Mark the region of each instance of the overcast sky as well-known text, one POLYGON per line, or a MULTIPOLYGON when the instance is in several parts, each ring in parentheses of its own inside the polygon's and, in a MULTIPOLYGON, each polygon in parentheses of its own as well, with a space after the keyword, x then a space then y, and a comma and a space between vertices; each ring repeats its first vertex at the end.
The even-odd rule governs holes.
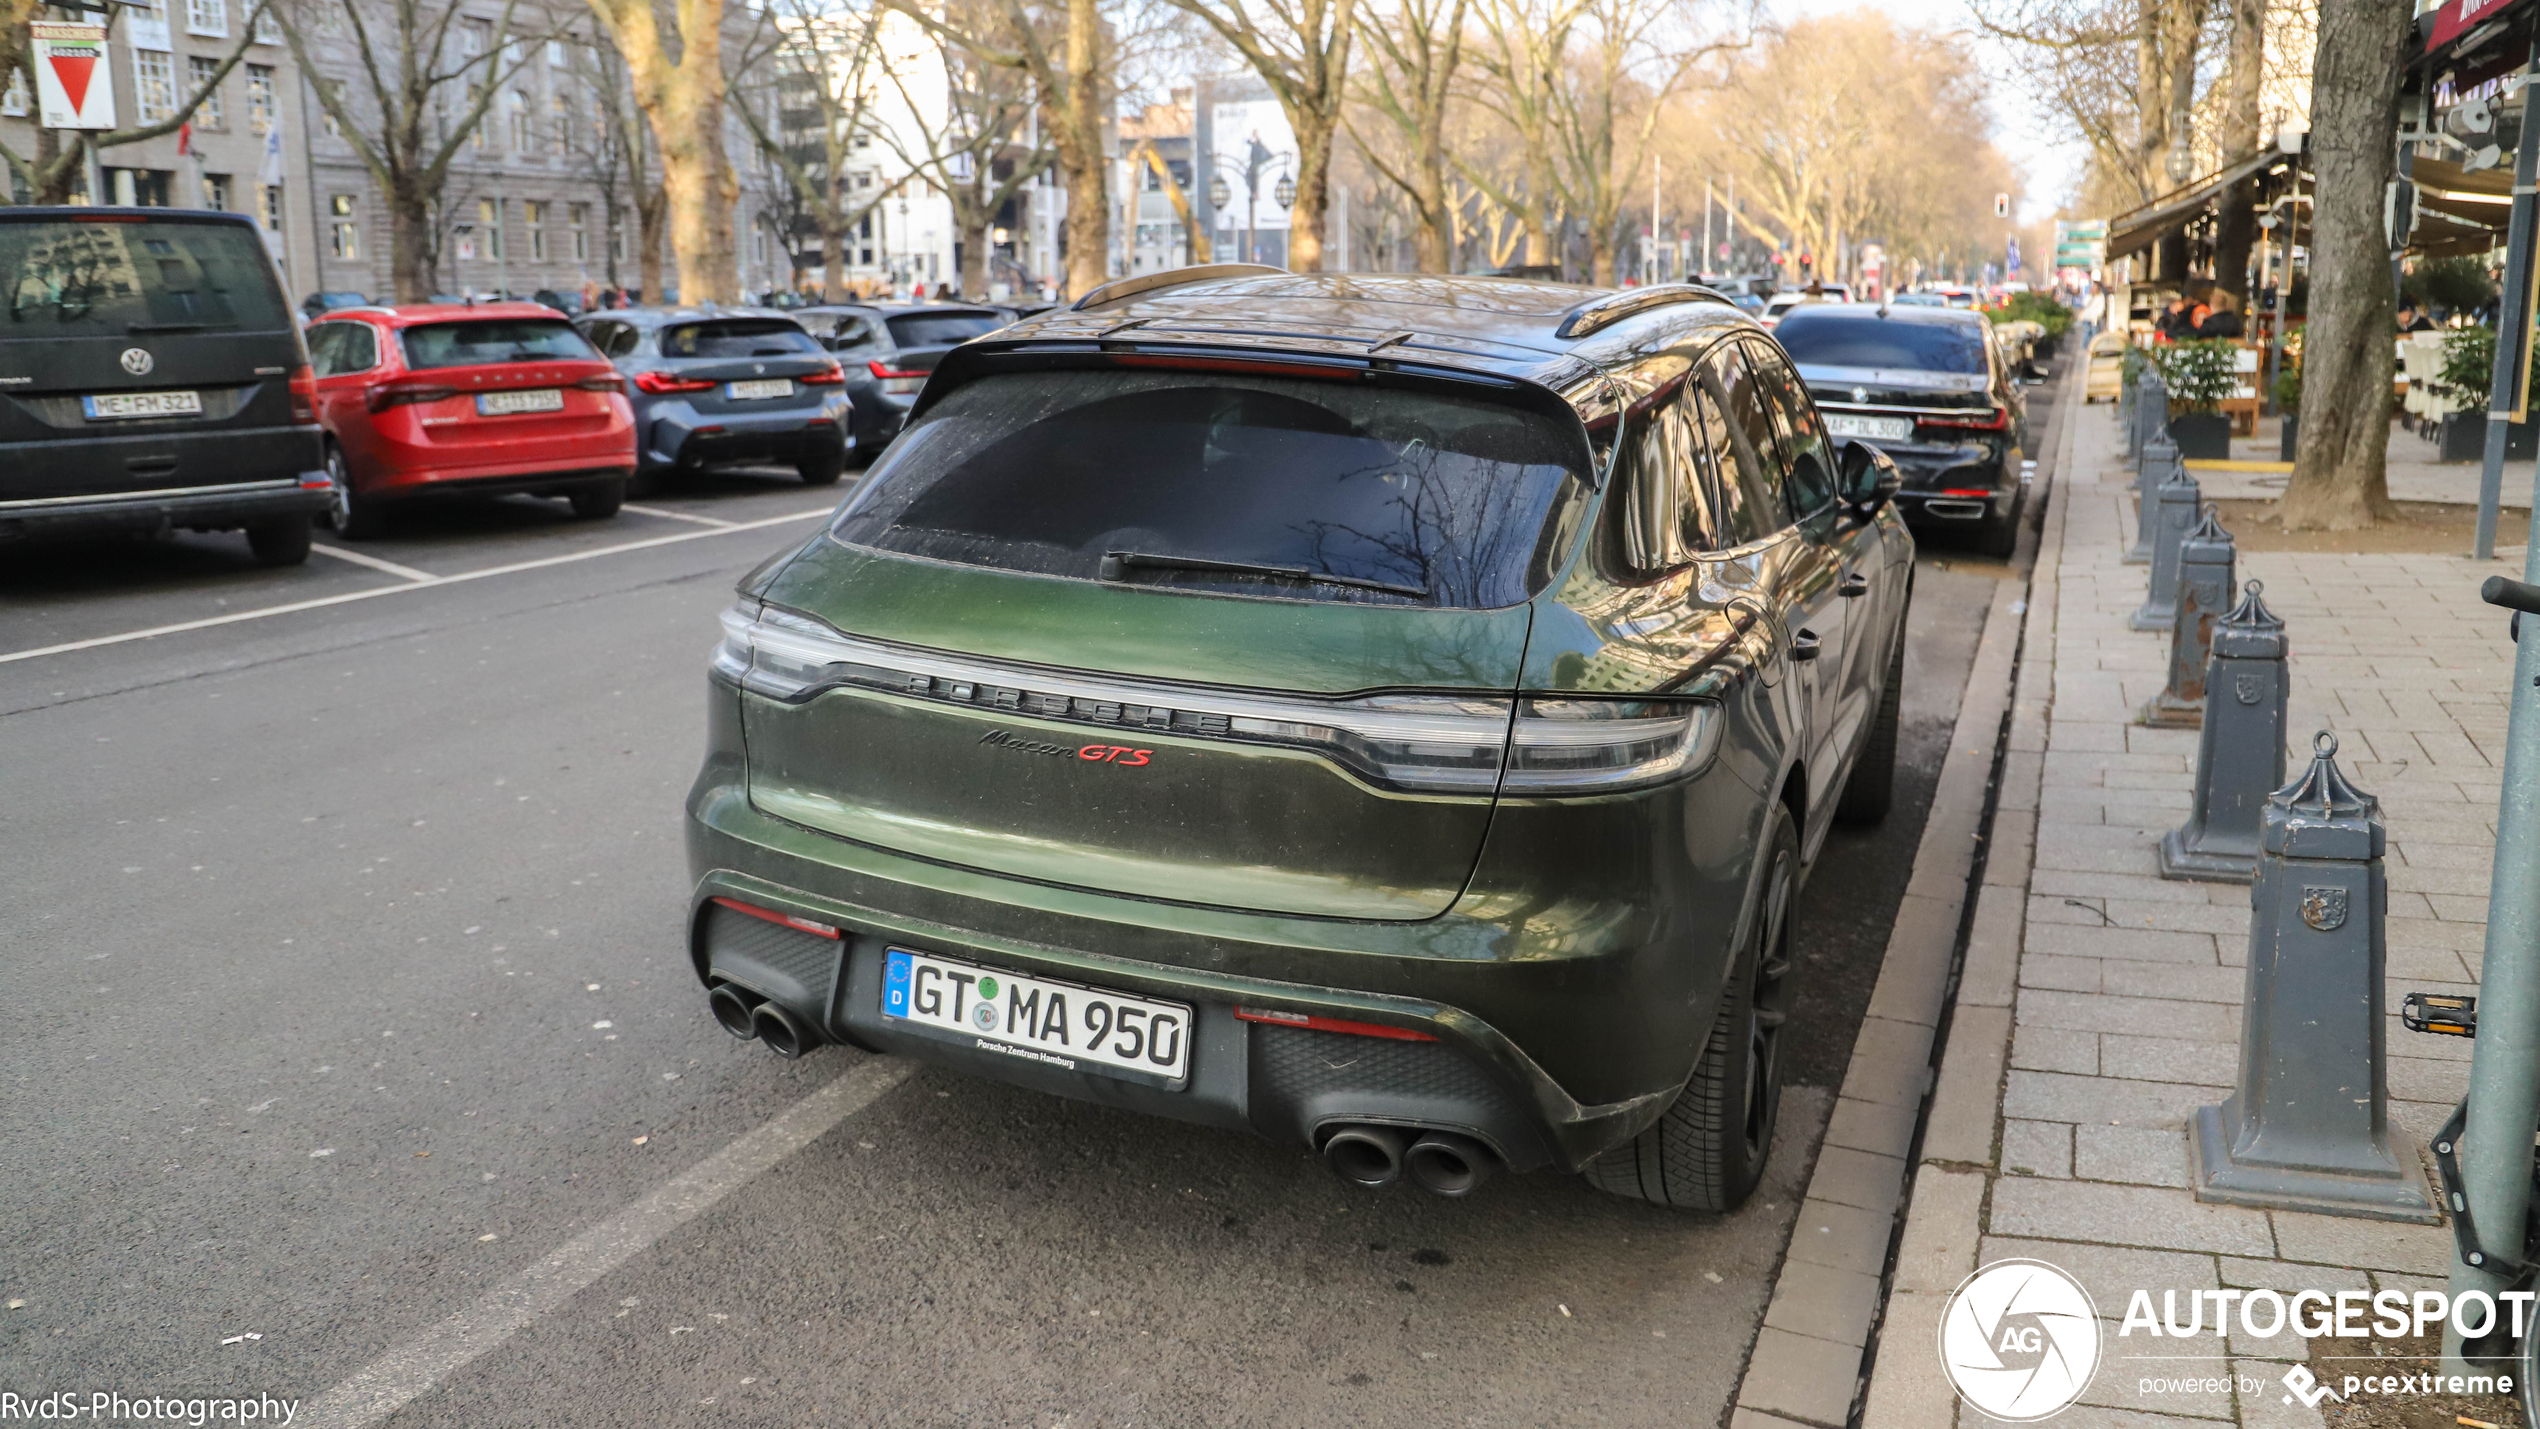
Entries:
MULTIPOLYGON (((2019 217, 2024 224, 2050 217, 2079 177, 2084 157, 2079 141, 2063 139, 2063 124, 2042 106, 2030 102, 2004 58, 2002 44, 1979 34, 1965 0, 1878 0, 1876 8, 1902 26, 1969 33, 1992 83, 1993 141, 2026 176, 2025 197, 2019 217)), ((1864 8, 1861 0, 1767 0, 1774 15, 1786 20, 1864 8)))

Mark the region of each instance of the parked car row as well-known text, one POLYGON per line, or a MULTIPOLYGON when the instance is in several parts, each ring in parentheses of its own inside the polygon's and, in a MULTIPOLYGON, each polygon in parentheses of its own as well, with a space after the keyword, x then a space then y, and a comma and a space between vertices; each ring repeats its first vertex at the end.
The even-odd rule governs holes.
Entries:
POLYGON ((741 463, 789 465, 811 486, 836 483, 851 459, 889 445, 934 363, 953 345, 1013 321, 994 307, 640 308, 584 313, 577 322, 556 304, 511 302, 372 304, 360 292, 316 292, 293 312, 253 223, 241 216, 167 209, 0 208, 0 286, 9 306, 0 344, 0 538, 120 530, 244 530, 259 562, 290 565, 306 559, 313 515, 350 540, 379 535, 401 504, 431 496, 519 494, 563 498, 581 518, 611 517, 632 489, 670 474, 741 463))

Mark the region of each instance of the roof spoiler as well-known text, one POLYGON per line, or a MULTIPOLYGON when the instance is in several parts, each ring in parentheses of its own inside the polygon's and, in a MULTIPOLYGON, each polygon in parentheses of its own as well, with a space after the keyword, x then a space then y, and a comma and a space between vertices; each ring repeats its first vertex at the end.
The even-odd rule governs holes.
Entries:
POLYGON ((1690 302, 1707 302, 1736 306, 1729 297, 1705 285, 1679 283, 1632 288, 1588 300, 1566 311, 1555 335, 1563 340, 1585 337, 1614 324, 1661 307, 1690 302))
POLYGON ((1120 279, 1096 287, 1070 305, 1070 311, 1083 311, 1108 303, 1169 287, 1224 278, 1255 276, 1291 276, 1288 269, 1247 262, 1197 265, 1120 279))

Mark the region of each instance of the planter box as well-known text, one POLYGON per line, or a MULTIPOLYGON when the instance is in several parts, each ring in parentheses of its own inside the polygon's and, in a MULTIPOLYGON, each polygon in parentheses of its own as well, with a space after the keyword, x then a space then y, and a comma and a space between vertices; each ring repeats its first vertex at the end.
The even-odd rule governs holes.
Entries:
POLYGON ((2169 433, 2184 460, 2229 460, 2232 422, 2228 414, 2218 413, 2190 413, 2173 416, 2169 423, 2169 433))
MULTIPOLYGON (((2488 420, 2484 412, 2454 412, 2442 418, 2437 461, 2441 463, 2476 463, 2484 460, 2488 420)), ((2525 422, 2508 425, 2505 455, 2507 460, 2531 460, 2540 450, 2540 423, 2525 422)))
POLYGON ((2298 434, 2298 411, 2286 411, 2282 417, 2279 460, 2288 463, 2295 460, 2298 434))

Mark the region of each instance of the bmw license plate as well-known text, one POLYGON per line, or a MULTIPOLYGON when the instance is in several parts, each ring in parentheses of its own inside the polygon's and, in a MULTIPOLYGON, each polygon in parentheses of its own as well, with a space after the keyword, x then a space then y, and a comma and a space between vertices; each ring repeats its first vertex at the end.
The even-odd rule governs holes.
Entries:
POLYGON ((202 415, 202 405, 198 391, 173 391, 121 393, 83 396, 81 400, 85 417, 90 420, 113 420, 202 415))
POLYGON ((1828 413, 1824 416, 1832 436, 1892 440, 1903 440, 1911 435, 1913 424, 1909 419, 1828 413))
POLYGON ((1189 1006, 1123 995, 1083 986, 1016 976, 898 948, 886 950, 881 1012, 916 1029, 999 1055, 1177 1089, 1187 1077, 1193 1019, 1189 1006))
POLYGON ((734 400, 751 400, 781 398, 792 395, 793 385, 789 378, 732 381, 727 384, 727 396, 734 400))
POLYGON ((481 393, 476 396, 476 404, 479 415, 491 416, 562 411, 564 403, 562 389, 521 389, 481 393))

